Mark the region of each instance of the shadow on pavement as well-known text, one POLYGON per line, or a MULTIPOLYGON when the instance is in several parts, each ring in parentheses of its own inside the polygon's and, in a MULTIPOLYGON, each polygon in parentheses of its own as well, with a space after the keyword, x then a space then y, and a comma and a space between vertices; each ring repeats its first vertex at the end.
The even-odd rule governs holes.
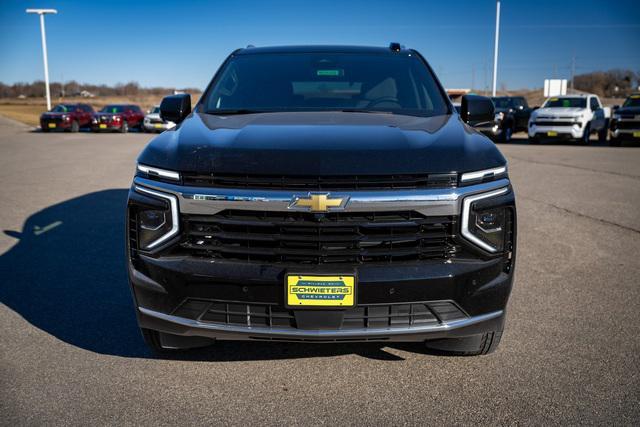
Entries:
MULTIPOLYGON (((3 230, 6 234, 18 240, 17 244, 0 256, 0 302, 17 313, 33 325, 67 343, 89 351, 116 356, 156 358, 145 346, 138 330, 126 272, 124 240, 126 189, 112 189, 84 195, 49 207, 30 216, 21 231, 3 230)), ((355 354, 378 360, 403 360, 403 358, 385 351, 384 344, 367 343, 357 344, 315 344, 244 342, 217 342, 213 346, 171 355, 172 360, 233 361, 324 357, 347 354, 355 354)), ((392 347, 409 351, 427 352, 421 344, 401 344, 392 347)))

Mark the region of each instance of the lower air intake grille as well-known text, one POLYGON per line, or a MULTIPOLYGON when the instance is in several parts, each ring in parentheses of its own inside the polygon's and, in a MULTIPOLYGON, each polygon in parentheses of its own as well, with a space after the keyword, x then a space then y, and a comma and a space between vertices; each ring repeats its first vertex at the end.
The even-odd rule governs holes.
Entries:
MULTIPOLYGON (((406 303, 361 305, 345 311, 340 330, 357 329, 406 327, 432 325, 467 318, 466 314, 452 301, 431 301, 406 303)), ((212 324, 247 326, 270 328, 268 327, 297 329, 294 312, 276 304, 235 302, 215 300, 190 299, 183 301, 172 313, 175 316, 212 324)))
POLYGON ((456 217, 427 217, 414 212, 372 213, 336 213, 318 214, 298 212, 262 212, 227 210, 214 215, 183 215, 184 238, 180 248, 192 256, 275 263, 311 264, 389 262, 424 259, 447 259, 455 254, 459 248, 453 243, 456 226, 456 217))

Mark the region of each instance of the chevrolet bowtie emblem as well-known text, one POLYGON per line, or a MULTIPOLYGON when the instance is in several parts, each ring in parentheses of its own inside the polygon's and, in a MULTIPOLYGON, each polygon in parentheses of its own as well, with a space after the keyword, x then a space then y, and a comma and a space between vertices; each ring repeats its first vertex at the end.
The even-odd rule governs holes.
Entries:
POLYGON ((317 194, 310 193, 305 196, 294 196, 289 206, 289 209, 309 211, 312 212, 326 212, 344 209, 349 199, 349 196, 339 197, 332 197, 329 193, 317 194))

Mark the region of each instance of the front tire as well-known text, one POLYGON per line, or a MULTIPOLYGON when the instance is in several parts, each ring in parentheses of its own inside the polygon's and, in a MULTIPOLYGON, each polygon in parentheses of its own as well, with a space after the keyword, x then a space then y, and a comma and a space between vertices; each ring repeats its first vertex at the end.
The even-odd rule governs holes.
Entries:
POLYGON ((446 355, 459 356, 471 356, 484 355, 492 353, 496 350, 500 343, 503 331, 491 331, 484 334, 461 338, 452 338, 428 341, 425 344, 428 349, 433 350, 446 355))
POLYGON ((205 347, 212 345, 214 342, 212 339, 200 337, 191 337, 181 336, 165 333, 161 333, 158 331, 145 328, 139 328, 144 341, 148 348, 155 353, 159 355, 169 355, 193 349, 205 347))
POLYGON ((120 129, 120 133, 127 133, 128 131, 128 124, 126 120, 123 120, 123 121, 122 125, 120 129))
POLYGON ((169 351, 161 345, 159 332, 152 330, 144 328, 140 328, 141 334, 145 343, 149 349, 156 353, 161 354, 169 351))
POLYGON ((532 145, 537 145, 541 142, 540 141, 537 137, 529 137, 528 139, 528 143, 532 145))
POLYGON ((581 137, 580 142, 584 145, 589 145, 590 142, 591 126, 589 122, 585 127, 582 138, 581 137))
POLYGON ((609 146, 614 147, 620 147, 622 144, 622 142, 620 138, 618 138, 611 136, 609 142, 609 146))

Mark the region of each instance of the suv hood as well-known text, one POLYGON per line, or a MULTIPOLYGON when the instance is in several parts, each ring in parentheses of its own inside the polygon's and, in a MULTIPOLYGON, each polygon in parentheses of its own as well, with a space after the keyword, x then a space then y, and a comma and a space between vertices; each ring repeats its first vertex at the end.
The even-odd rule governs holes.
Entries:
POLYGON ((462 122, 457 114, 426 118, 400 115, 334 112, 301 112, 297 113, 271 113, 225 116, 194 113, 179 126, 156 137, 144 150, 138 158, 139 163, 182 172, 267 175, 377 175, 464 172, 502 166, 507 161, 491 141, 462 122))

